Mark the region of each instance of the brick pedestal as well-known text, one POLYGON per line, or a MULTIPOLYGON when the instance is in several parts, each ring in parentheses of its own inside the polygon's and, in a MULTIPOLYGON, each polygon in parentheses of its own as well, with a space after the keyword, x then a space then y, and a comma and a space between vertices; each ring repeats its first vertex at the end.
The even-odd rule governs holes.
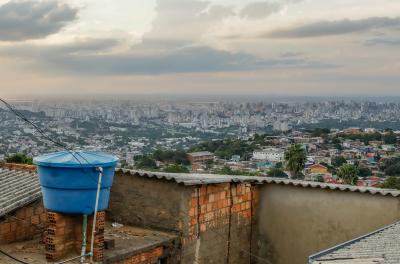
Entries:
MULTIPOLYGON (((45 245, 46 249, 46 259, 50 261, 56 261, 62 258, 68 254, 74 252, 79 255, 81 254, 82 236, 82 229, 83 215, 70 215, 52 212, 48 212, 47 215, 48 223, 48 227, 46 231, 45 245)), ((99 262, 103 260, 104 240, 105 212, 97 212, 94 242, 94 261, 99 262)), ((86 253, 90 251, 92 227, 93 223, 93 215, 88 217, 88 218, 86 253)))

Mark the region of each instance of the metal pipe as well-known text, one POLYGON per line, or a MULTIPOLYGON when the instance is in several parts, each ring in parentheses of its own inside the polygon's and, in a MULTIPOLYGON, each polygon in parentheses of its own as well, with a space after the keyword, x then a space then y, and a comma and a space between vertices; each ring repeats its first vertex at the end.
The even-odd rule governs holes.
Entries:
POLYGON ((99 198, 103 172, 103 168, 99 167, 100 168, 97 168, 99 172, 97 189, 95 205, 94 212, 92 228, 91 240, 90 255, 90 260, 91 264, 93 262, 94 246, 94 239, 96 226, 96 222, 98 207, 99 198))
POLYGON ((82 256, 80 260, 81 263, 84 263, 85 259, 86 247, 87 227, 87 221, 88 217, 85 213, 83 216, 82 231, 82 243, 81 256, 82 256))
POLYGON ((57 264, 64 264, 75 260, 86 256, 90 256, 90 253, 87 253, 81 256, 74 257, 60 262, 54 263, 57 264))

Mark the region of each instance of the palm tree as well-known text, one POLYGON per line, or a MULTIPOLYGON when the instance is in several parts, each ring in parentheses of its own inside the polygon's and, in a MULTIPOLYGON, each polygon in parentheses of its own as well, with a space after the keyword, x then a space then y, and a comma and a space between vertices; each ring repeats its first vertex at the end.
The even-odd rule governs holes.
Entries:
POLYGON ((358 169, 356 166, 349 164, 343 164, 338 170, 338 177, 346 184, 354 185, 357 183, 358 177, 357 178, 358 173, 358 169))
POLYGON ((289 148, 285 153, 286 168, 290 173, 290 178, 296 178, 304 168, 305 166, 306 159, 306 155, 305 151, 300 144, 292 144, 289 148))

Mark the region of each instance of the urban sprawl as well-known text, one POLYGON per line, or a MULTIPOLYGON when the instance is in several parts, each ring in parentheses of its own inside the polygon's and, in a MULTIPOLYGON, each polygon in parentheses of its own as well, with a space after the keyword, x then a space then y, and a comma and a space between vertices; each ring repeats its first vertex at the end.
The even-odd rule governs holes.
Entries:
MULTIPOLYGON (((125 168, 182 173, 206 173, 294 178, 303 180, 354 185, 393 188, 400 188, 400 157, 399 153, 400 127, 400 103, 342 100, 298 102, 223 102, 120 100, 76 101, 37 100, 32 101, 12 101, 13 106, 31 121, 44 130, 48 136, 64 144, 70 149, 81 149, 112 152, 120 158, 120 166, 125 168)), ((0 161, 19 162, 26 157, 28 163, 30 157, 61 149, 42 137, 34 128, 4 108, 0 108, 0 161)))

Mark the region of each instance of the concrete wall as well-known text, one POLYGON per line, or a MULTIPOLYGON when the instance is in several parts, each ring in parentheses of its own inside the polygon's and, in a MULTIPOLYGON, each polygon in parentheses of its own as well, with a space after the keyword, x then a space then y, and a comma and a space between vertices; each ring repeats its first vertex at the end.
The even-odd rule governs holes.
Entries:
POLYGON ((390 196, 374 195, 367 193, 358 193, 354 192, 300 187, 272 184, 267 184, 260 187, 260 204, 257 213, 257 220, 258 224, 254 227, 256 231, 257 250, 255 253, 270 260, 273 264, 305 264, 309 255, 354 238, 395 222, 400 219, 400 199, 390 196))
POLYGON ((174 182, 118 173, 115 178, 111 193, 108 214, 109 220, 116 221, 125 224, 176 232, 180 234, 179 249, 175 253, 177 261, 172 263, 193 264, 218 264, 222 263, 237 264, 249 264, 251 258, 248 253, 251 249, 252 221, 253 211, 258 195, 252 194, 250 184, 223 183, 219 184, 206 184, 199 186, 184 186, 174 182))
POLYGON ((192 188, 188 188, 184 186, 168 181, 135 176, 129 174, 117 173, 114 180, 110 195, 110 200, 107 217, 109 220, 116 221, 123 224, 132 225, 147 228, 151 228, 168 231, 180 232, 183 221, 188 217, 189 203, 192 193, 192 188))

